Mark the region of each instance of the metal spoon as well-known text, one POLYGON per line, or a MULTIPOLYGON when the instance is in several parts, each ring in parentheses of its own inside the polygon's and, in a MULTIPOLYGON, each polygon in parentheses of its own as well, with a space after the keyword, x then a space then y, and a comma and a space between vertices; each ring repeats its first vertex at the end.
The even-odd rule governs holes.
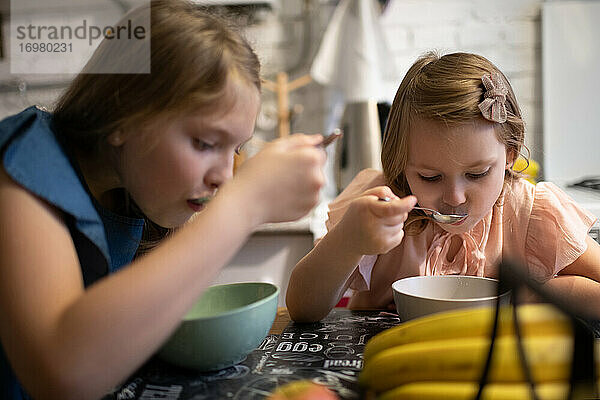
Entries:
MULTIPOLYGON (((424 211, 426 216, 433 219, 437 222, 445 224, 450 224, 459 222, 464 220, 468 216, 467 214, 463 215, 451 214, 443 214, 435 210, 428 208, 415 206, 413 209, 421 210, 424 211)), ((384 201, 388 202, 392 200, 388 196, 383 198, 379 198, 380 201, 384 201)))
POLYGON ((467 214, 460 215, 456 214, 443 214, 435 210, 427 208, 421 207, 416 207, 416 206, 412 208, 424 211, 426 215, 431 218, 440 223, 447 224, 451 224, 460 222, 467 218, 467 214))

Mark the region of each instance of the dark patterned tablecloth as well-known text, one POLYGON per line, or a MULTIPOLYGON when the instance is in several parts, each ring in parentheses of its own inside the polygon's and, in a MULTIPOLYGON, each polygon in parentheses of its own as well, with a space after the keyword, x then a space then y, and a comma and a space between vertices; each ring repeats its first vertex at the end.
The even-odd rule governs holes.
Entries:
POLYGON ((353 311, 335 308, 325 319, 318 323, 304 324, 289 323, 280 335, 269 334, 257 349, 250 353, 245 360, 234 366, 213 373, 203 373, 174 366, 154 357, 122 385, 106 396, 102 400, 189 399, 197 400, 210 399, 239 399, 249 400, 266 398, 276 387, 294 380, 308 379, 325 385, 337 393, 341 399, 358 399, 363 395, 357 383, 357 378, 363 364, 362 356, 364 347, 369 338, 385 329, 397 325, 400 321, 396 314, 383 311, 353 311))

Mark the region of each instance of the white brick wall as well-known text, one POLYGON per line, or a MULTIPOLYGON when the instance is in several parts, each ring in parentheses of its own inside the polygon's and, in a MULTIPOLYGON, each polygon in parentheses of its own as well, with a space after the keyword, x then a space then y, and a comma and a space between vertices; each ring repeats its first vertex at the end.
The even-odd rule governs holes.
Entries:
MULTIPOLYGON (((540 11, 542 0, 392 0, 381 19, 396 63, 400 72, 398 82, 417 56, 428 50, 436 50, 442 52, 466 51, 481 54, 496 64, 508 77, 512 84, 526 119, 527 128, 526 143, 531 150, 534 159, 541 160, 541 141, 542 129, 540 11)), ((396 89, 390 90, 390 97, 396 89)))

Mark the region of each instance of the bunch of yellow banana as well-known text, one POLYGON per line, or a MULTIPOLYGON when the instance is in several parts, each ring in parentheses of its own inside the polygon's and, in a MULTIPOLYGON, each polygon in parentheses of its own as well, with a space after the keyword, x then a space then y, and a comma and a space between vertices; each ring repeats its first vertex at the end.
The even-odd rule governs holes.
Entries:
MULTIPOLYGON (((475 398, 478 390, 478 384, 474 382, 417 382, 400 386, 384 393, 377 398, 381 400, 471 400, 475 398)), ((521 382, 516 383, 494 383, 486 385, 482 393, 481 400, 508 400, 531 399, 530 388, 528 384, 521 382)), ((536 385, 535 390, 539 399, 544 400, 563 400, 567 398, 569 388, 567 383, 556 382, 558 383, 545 383, 536 385)))
MULTIPOLYGON (((488 354, 495 310, 491 307, 444 312, 412 320, 378 334, 367 343, 364 354, 365 366, 359 377, 361 384, 378 393, 382 399, 472 399, 477 392, 479 380, 488 354)), ((543 304, 530 304, 517 307, 519 326, 528 364, 540 398, 544 399, 565 398, 570 371, 573 344, 572 331, 568 318, 551 306, 543 304)), ((500 311, 499 327, 487 386, 483 394, 483 399, 530 399, 529 388, 526 384, 514 332, 513 311, 511 307, 503 307, 500 311)), ((600 359, 600 347, 596 346, 596 360, 600 359)))
MULTIPOLYGON (((366 344, 364 352, 364 359, 367 363, 374 355, 389 348, 405 344, 443 339, 475 337, 490 337, 494 323, 495 309, 490 307, 479 307, 481 308, 461 309, 434 314, 411 320, 384 331, 375 336, 366 344)), ((543 304, 527 304, 517 307, 517 316, 522 336, 530 336, 571 334, 571 328, 568 318, 551 305, 543 304)), ((509 305, 500 308, 498 336, 502 336, 514 333, 513 309, 509 305)))

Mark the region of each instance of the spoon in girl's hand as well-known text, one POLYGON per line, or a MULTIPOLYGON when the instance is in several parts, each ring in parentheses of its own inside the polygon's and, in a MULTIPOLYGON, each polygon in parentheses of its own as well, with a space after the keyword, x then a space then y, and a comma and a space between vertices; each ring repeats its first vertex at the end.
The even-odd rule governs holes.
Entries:
MULTIPOLYGON (((424 211, 426 216, 433 219, 437 222, 445 224, 451 224, 460 222, 464 220, 468 216, 467 214, 463 215, 451 214, 443 214, 435 210, 428 208, 415 206, 413 209, 421 210, 424 211)), ((378 200, 387 202, 391 201, 391 198, 387 197, 383 197, 378 200)))
POLYGON ((326 136, 323 140, 318 146, 325 148, 326 147, 340 137, 343 136, 341 129, 337 128, 333 130, 333 131, 330 135, 326 136))

